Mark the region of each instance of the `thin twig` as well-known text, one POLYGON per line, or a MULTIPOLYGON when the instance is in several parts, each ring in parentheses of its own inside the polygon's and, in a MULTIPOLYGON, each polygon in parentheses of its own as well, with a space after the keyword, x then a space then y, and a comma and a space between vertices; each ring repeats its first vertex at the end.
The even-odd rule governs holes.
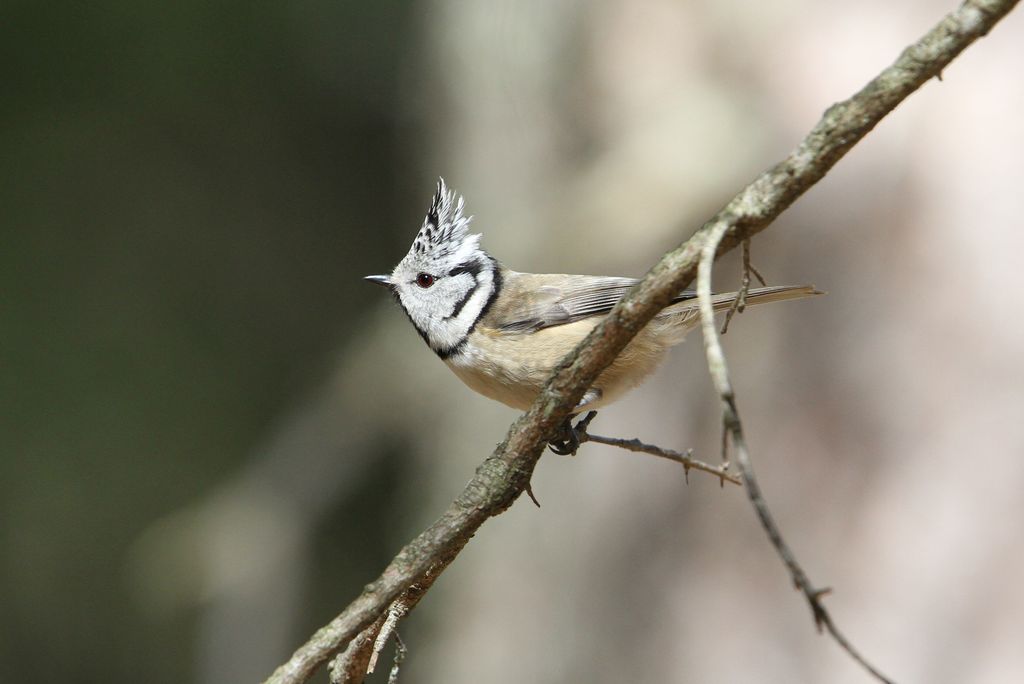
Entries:
POLYGON ((399 620, 405 617, 409 610, 408 606, 400 599, 392 603, 386 614, 387 616, 381 629, 374 643, 373 652, 370 658, 366 672, 369 674, 374 672, 379 655, 390 638, 395 634, 399 620))
MULTIPOLYGON (((387 610, 373 623, 361 632, 349 643, 348 647, 333 660, 330 666, 331 684, 361 684, 369 673, 373 673, 379 654, 392 634, 396 637, 396 644, 400 643, 397 631, 398 622, 408 614, 419 602, 440 574, 456 556, 443 558, 427 574, 421 581, 413 585, 389 606, 387 610)), ((404 658, 405 646, 401 644, 402 652, 404 658)), ((392 673, 397 678, 397 673, 393 668, 392 673)))
POLYGON ((395 651, 392 668, 389 674, 388 684, 397 684, 400 668, 407 654, 407 647, 396 630, 394 635, 395 639, 395 651))
POLYGON ((767 282, 751 262, 750 247, 751 240, 748 238, 742 242, 742 263, 741 286, 738 292, 726 314, 720 333, 722 336, 727 333, 730 322, 735 314, 744 312, 750 287, 752 273, 764 287, 767 282))
POLYGON ((628 439, 607 437, 588 433, 589 426, 598 413, 596 410, 591 410, 573 426, 569 424, 566 429, 573 434, 567 441, 574 441, 577 448, 587 441, 621 448, 629 451, 649 454, 678 463, 683 466, 685 480, 688 484, 689 469, 693 469, 708 473, 718 478, 724 487, 725 480, 740 486, 741 481, 734 475, 728 472, 729 463, 725 462, 720 466, 714 466, 692 458, 692 449, 688 449, 686 453, 682 453, 642 442, 638 439, 628 439))
POLYGON ((506 438, 480 466, 464 490, 434 523, 404 547, 372 583, 331 622, 320 629, 266 680, 270 684, 296 684, 307 681, 315 671, 379 618, 399 595, 434 572, 441 572, 488 519, 506 510, 523 491, 544 448, 583 395, 640 330, 694 279, 702 247, 714 225, 724 226, 718 249, 720 255, 761 231, 823 176, 891 111, 919 87, 938 74, 969 45, 982 36, 1018 4, 1018 0, 967 0, 906 50, 893 63, 850 99, 832 106, 787 158, 756 178, 687 241, 664 256, 560 364, 527 413, 514 422, 506 438))
POLYGON ((737 485, 742 485, 741 480, 727 471, 728 464, 714 466, 691 457, 692 450, 683 453, 642 442, 638 439, 625 439, 608 437, 583 432, 579 433, 581 443, 592 442, 613 446, 630 451, 648 454, 681 464, 687 477, 690 469, 706 472, 718 478, 723 482, 727 481, 737 485))
MULTIPOLYGON (((744 260, 744 267, 745 271, 751 272, 755 276, 762 286, 766 286, 767 285, 766 281, 764 277, 758 270, 754 265, 747 260, 744 260)), ((749 253, 748 255, 748 259, 749 259, 749 253)))
POLYGON ((890 683, 889 679, 866 659, 837 628, 820 599, 831 590, 815 588, 793 552, 785 542, 757 482, 747 447, 725 358, 715 326, 713 305, 711 298, 711 274, 718 244, 729 225, 723 222, 712 229, 704 246, 698 268, 697 289, 701 318, 701 323, 708 368, 722 403, 723 421, 723 450, 726 445, 726 435, 731 437, 737 456, 737 462, 750 500, 769 539, 786 566, 796 587, 803 592, 810 606, 816 626, 820 632, 823 626, 840 646, 869 673, 881 682, 890 683))
POLYGON ((364 680, 367 673, 376 638, 388 614, 384 612, 378 619, 349 642, 348 646, 332 660, 329 666, 329 680, 331 684, 361 684, 364 680))
POLYGON ((725 335, 733 316, 737 313, 744 313, 746 306, 746 299, 751 283, 749 263, 750 239, 746 239, 741 243, 744 267, 742 271, 741 280, 741 285, 727 312, 721 329, 720 334, 725 335))

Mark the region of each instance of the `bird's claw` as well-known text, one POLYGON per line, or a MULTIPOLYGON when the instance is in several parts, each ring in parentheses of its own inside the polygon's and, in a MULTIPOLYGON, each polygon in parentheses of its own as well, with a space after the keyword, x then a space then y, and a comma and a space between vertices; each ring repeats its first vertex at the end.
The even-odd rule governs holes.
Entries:
POLYGON ((586 438, 586 431, 589 424, 597 414, 597 411, 591 411, 574 426, 572 424, 572 417, 567 417, 556 435, 548 442, 548 446, 551 451, 560 455, 575 455, 579 447, 586 438))

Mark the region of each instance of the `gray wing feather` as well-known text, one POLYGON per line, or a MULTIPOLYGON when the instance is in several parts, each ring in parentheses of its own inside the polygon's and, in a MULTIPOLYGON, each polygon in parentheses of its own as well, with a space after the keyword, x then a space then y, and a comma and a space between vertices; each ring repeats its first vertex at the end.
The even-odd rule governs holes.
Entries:
MULTIPOLYGON (((595 276, 563 276, 564 283, 558 286, 545 285, 534 290, 529 297, 522 297, 530 303, 520 308, 501 325, 501 329, 508 332, 533 332, 546 328, 570 323, 587 318, 606 314, 638 280, 631 278, 595 276)), ((694 293, 685 291, 672 301, 680 301, 693 297, 694 293)))

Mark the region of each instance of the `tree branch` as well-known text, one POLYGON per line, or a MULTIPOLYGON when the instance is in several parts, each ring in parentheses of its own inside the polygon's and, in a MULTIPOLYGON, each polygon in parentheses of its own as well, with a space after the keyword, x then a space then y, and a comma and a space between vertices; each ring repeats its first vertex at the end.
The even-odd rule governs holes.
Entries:
POLYGON ((629 439, 608 437, 589 433, 589 424, 592 418, 596 415, 596 411, 592 411, 574 427, 580 444, 591 442, 617 447, 628 451, 644 453, 678 463, 683 466, 685 478, 688 484, 688 476, 691 469, 705 472, 718 478, 722 487, 726 481, 738 485, 742 484, 741 480, 729 472, 727 462, 716 467, 699 460, 692 458, 692 450, 682 453, 643 442, 638 439, 629 439))
POLYGON ((377 657, 384 646, 387 639, 393 634, 397 637, 397 622, 415 608, 440 574, 455 559, 455 554, 441 558, 419 581, 414 583, 389 605, 376 620, 365 628, 350 641, 347 648, 339 654, 331 664, 331 684, 361 684, 367 675, 373 672, 377 657))
POLYGON ((370 663, 376 648, 376 642, 387 617, 391 611, 387 611, 379 616, 375 621, 352 639, 347 646, 329 665, 329 676, 330 684, 361 684, 370 670, 370 663))
POLYGON ((399 595, 431 572, 440 573, 489 517, 500 514, 514 502, 528 483, 548 437, 554 433, 591 384, 646 323, 694 278, 701 252, 713 227, 719 226, 723 236, 715 252, 718 256, 759 232, 818 180, 907 96, 941 71, 965 48, 987 32, 1017 4, 1017 0, 968 0, 902 53, 896 61, 851 98, 829 108, 819 122, 787 158, 758 177, 682 245, 665 255, 571 354, 567 355, 528 412, 514 422, 506 438, 478 468, 473 478, 441 517, 400 551, 380 575, 343 612, 322 628, 266 681, 275 684, 303 682, 365 628, 374 623, 399 595))
MULTIPOLYGON (((704 246, 698 269, 697 286, 702 331, 708 368, 722 404, 723 437, 722 442, 724 461, 730 436, 737 455, 737 462, 748 497, 770 541, 787 568, 796 588, 803 592, 810 606, 818 632, 824 627, 837 643, 868 672, 883 684, 890 684, 890 680, 868 661, 839 631, 821 600, 831 590, 815 588, 793 552, 784 540, 758 484, 749 454, 726 362, 715 323, 711 289, 711 273, 717 247, 728 226, 721 222, 712 230, 704 246)), ((744 287, 749 285, 748 241, 744 241, 744 287)))

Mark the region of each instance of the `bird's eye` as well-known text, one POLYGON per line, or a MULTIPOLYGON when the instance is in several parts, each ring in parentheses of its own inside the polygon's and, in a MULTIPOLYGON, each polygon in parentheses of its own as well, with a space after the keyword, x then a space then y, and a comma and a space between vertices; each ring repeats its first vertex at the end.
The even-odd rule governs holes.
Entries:
POLYGON ((419 273, 416 278, 416 284, 420 287, 425 289, 430 287, 435 283, 435 278, 431 275, 427 273, 419 273))

